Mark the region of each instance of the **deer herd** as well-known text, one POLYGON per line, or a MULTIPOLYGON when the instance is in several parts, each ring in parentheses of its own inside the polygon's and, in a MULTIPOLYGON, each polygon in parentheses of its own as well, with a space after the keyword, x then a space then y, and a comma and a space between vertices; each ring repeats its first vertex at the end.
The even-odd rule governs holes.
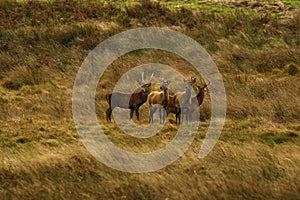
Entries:
POLYGON ((111 116, 113 109, 117 107, 125 109, 130 109, 130 118, 131 120, 135 111, 138 122, 140 120, 139 113, 139 109, 146 101, 149 105, 149 122, 154 124, 154 113, 159 110, 160 123, 164 123, 168 115, 171 113, 175 114, 176 118, 176 123, 180 123, 183 121, 184 115, 187 122, 191 119, 193 112, 199 109, 199 107, 202 103, 205 95, 205 91, 207 84, 205 83, 203 87, 196 83, 196 78, 191 78, 191 80, 183 79, 185 90, 186 91, 178 92, 172 95, 169 92, 169 87, 168 87, 171 82, 170 80, 161 79, 160 91, 150 91, 151 83, 153 76, 153 72, 148 82, 144 81, 144 73, 142 73, 142 81, 138 81, 140 87, 140 91, 132 93, 122 93, 120 92, 108 93, 105 97, 109 107, 106 111, 106 120, 111 122, 111 116), (197 95, 192 96, 192 91, 193 85, 197 87, 198 91, 197 95))

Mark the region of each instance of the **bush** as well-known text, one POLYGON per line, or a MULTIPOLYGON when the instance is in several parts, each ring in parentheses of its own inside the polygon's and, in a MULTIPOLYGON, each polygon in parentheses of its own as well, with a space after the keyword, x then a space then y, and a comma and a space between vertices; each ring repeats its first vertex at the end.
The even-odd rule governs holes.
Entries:
POLYGON ((286 67, 287 69, 287 73, 292 76, 294 76, 299 73, 299 68, 293 63, 291 64, 290 64, 286 67))

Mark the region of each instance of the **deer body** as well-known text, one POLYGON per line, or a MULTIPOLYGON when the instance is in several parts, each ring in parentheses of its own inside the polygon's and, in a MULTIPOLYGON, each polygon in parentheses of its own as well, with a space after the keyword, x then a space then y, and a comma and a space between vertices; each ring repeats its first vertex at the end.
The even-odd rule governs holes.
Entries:
POLYGON ((137 119, 138 121, 139 119, 139 109, 147 100, 148 96, 150 92, 151 80, 153 77, 153 72, 151 76, 149 83, 144 83, 144 73, 142 73, 142 81, 138 81, 139 85, 141 86, 141 90, 139 92, 135 92, 131 94, 129 93, 120 93, 122 92, 109 93, 105 95, 106 100, 109 105, 109 107, 106 111, 106 119, 107 121, 111 121, 111 116, 113 109, 117 107, 125 109, 130 109, 130 118, 131 120, 135 111, 137 119))
POLYGON ((205 89, 207 86, 207 84, 203 84, 205 85, 202 87, 199 85, 197 85, 198 90, 198 94, 196 96, 192 97, 191 102, 191 104, 189 108, 189 117, 191 120, 192 115, 195 110, 199 108, 199 107, 203 102, 205 94, 205 89))
POLYGON ((139 120, 139 107, 143 105, 147 100, 148 94, 149 96, 149 91, 146 92, 142 90, 143 91, 132 93, 134 94, 120 93, 121 92, 110 93, 106 95, 106 99, 109 105, 109 107, 106 112, 106 119, 110 121, 111 121, 111 114, 114 108, 118 107, 121 108, 126 109, 130 109, 130 119, 132 119, 134 111, 135 111, 137 119, 139 120), (114 100, 113 102, 111 101, 112 97, 113 95, 114 100))
POLYGON ((180 122, 181 108, 176 106, 176 101, 178 101, 176 95, 170 95, 169 98, 169 100, 167 104, 166 111, 168 117, 169 113, 171 113, 175 114, 176 118, 176 123, 180 122))
POLYGON ((198 90, 199 90, 197 95, 193 97, 192 96, 191 103, 191 104, 189 108, 189 117, 191 118, 194 111, 199 108, 199 107, 203 102, 204 98, 205 94, 204 96, 205 89, 207 86, 207 84, 203 84, 205 85, 202 87, 199 85, 197 85, 198 90))

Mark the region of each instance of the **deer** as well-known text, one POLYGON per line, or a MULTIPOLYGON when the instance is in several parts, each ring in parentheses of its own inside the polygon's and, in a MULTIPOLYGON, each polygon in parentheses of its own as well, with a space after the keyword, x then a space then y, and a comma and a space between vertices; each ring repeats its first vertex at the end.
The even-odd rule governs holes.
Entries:
POLYGON ((106 100, 109 105, 109 107, 106 111, 106 119, 107 121, 111 121, 111 116, 113 109, 117 107, 125 109, 130 109, 130 121, 133 117, 134 111, 135 113, 138 121, 140 120, 139 115, 139 109, 147 100, 149 93, 150 93, 151 81, 153 77, 153 72, 148 83, 144 83, 144 73, 142 73, 142 81, 137 81, 141 88, 141 90, 137 92, 131 93, 133 94, 127 93, 116 92, 112 93, 107 93, 105 96, 106 100), (112 96, 114 100, 113 102, 112 100, 112 96))
POLYGON ((207 87, 209 83, 207 85, 206 82, 202 88, 198 83, 196 86, 198 89, 198 94, 195 96, 191 98, 191 103, 189 109, 189 118, 191 119, 193 112, 200 107, 200 106, 203 102, 205 94, 205 90, 207 87))
POLYGON ((190 81, 186 79, 183 80, 185 85, 185 91, 183 92, 178 92, 174 95, 176 96, 175 100, 175 104, 176 110, 180 109, 181 110, 182 120, 184 117, 184 113, 186 116, 186 120, 188 123, 189 119, 189 115, 188 117, 189 112, 189 108, 191 104, 191 91, 192 87, 196 82, 196 78, 191 78, 191 81, 190 81))
POLYGON ((168 117, 169 113, 171 113, 175 114, 176 118, 176 125, 179 121, 179 125, 180 123, 181 108, 180 107, 176 107, 176 103, 174 102, 178 101, 176 97, 176 95, 169 95, 169 98, 166 109, 166 114, 168 117))
POLYGON ((159 106, 159 109, 160 123, 164 123, 166 116, 165 112, 161 109, 163 108, 166 110, 169 98, 168 85, 170 84, 170 80, 165 80, 161 79, 162 85, 161 83, 160 90, 162 91, 153 91, 149 94, 148 98, 148 102, 150 107, 149 110, 149 123, 154 123, 153 115, 159 106))

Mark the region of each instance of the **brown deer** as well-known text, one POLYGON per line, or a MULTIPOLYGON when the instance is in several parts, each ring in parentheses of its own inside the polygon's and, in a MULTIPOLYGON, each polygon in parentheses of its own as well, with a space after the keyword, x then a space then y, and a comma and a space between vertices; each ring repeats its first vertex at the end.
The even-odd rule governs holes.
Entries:
POLYGON ((169 98, 168 103, 166 109, 166 114, 168 117, 169 113, 171 113, 175 114, 176 118, 176 125, 179 122, 180 123, 181 108, 180 107, 176 107, 176 101, 178 101, 176 97, 176 95, 169 95, 169 98))
POLYGON ((130 119, 132 119, 134 111, 136 114, 137 120, 139 120, 139 109, 147 100, 148 96, 150 92, 151 81, 153 77, 153 72, 152 74, 149 83, 144 83, 143 72, 142 74, 142 81, 138 81, 139 85, 141 86, 141 90, 139 92, 135 92, 131 94, 129 93, 120 93, 122 92, 109 93, 105 95, 106 100, 109 105, 109 107, 106 112, 106 119, 107 121, 111 121, 111 116, 113 109, 117 107, 126 109, 130 109, 130 119), (112 102, 112 98, 113 96, 113 100, 112 102))
POLYGON ((164 123, 166 116, 166 115, 165 111, 167 106, 169 97, 168 86, 170 83, 169 79, 168 81, 161 79, 162 83, 160 87, 160 90, 162 91, 154 91, 149 94, 148 98, 148 102, 150 106, 149 111, 149 122, 152 123, 154 122, 153 116, 158 107, 159 109, 160 123, 164 123), (164 108, 165 110, 163 110, 164 108))
POLYGON ((195 110, 199 108, 199 107, 203 102, 205 94, 205 90, 207 87, 207 85, 206 82, 202 88, 198 83, 196 87, 198 88, 198 94, 196 96, 192 97, 191 102, 191 104, 189 108, 189 117, 191 120, 192 115, 195 110))
POLYGON ((178 92, 174 95, 176 96, 175 101, 175 106, 177 110, 180 108, 182 117, 182 121, 184 117, 184 113, 186 116, 186 120, 188 123, 189 119, 189 115, 188 117, 189 112, 189 108, 191 103, 191 90, 194 83, 195 85, 196 79, 197 78, 191 78, 191 81, 184 79, 185 89, 185 91, 183 92, 178 92))

